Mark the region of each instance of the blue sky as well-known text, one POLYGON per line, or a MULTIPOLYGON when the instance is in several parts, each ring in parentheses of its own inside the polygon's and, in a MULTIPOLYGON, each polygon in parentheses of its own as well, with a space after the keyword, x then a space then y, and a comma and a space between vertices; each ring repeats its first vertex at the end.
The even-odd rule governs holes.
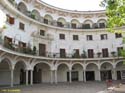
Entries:
POLYGON ((72 10, 86 11, 99 10, 103 10, 105 9, 99 6, 99 5, 102 0, 41 0, 51 5, 65 9, 72 10))

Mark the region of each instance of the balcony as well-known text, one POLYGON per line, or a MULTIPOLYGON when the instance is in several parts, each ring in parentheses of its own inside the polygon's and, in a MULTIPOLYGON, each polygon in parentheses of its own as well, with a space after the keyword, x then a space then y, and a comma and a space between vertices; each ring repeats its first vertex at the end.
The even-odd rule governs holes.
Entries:
MULTIPOLYGON (((13 0, 8 0, 12 6, 13 6, 19 11, 23 14, 32 19, 37 21, 46 25, 51 26, 62 28, 73 29, 102 29, 106 28, 106 25, 102 24, 101 24, 96 23, 97 24, 98 24, 98 25, 90 27, 89 24, 81 24, 83 23, 78 24, 74 24, 74 25, 70 22, 65 22, 67 23, 63 24, 59 22, 57 21, 59 20, 49 20, 40 16, 41 15, 35 12, 31 11, 30 11, 27 9, 25 5, 21 4, 20 5, 20 6, 16 4, 17 3, 13 0)), ((91 25, 95 25, 95 23, 93 24, 91 25)))
POLYGON ((59 53, 45 52, 45 56, 39 56, 39 52, 36 48, 35 46, 32 48, 28 46, 22 47, 18 45, 16 45, 11 42, 8 43, 4 42, 1 38, 0 41, 0 46, 1 46, 6 50, 17 53, 20 53, 24 55, 24 54, 28 56, 28 55, 42 57, 51 58, 55 58, 70 59, 92 59, 90 60, 99 59, 114 58, 118 58, 122 57, 120 53, 112 51, 113 52, 109 53, 109 56, 105 57, 107 56, 103 57, 101 52, 95 53, 94 53, 92 58, 90 57, 85 53, 79 54, 69 53, 65 53, 63 56, 59 53))

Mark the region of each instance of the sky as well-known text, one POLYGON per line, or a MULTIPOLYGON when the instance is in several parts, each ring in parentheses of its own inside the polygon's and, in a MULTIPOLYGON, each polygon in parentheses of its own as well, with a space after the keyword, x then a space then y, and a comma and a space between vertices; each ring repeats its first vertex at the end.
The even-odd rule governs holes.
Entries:
POLYGON ((105 9, 99 6, 99 5, 102 0, 42 0, 42 1, 54 6, 65 9, 71 10, 86 11, 100 10, 104 10, 105 9))

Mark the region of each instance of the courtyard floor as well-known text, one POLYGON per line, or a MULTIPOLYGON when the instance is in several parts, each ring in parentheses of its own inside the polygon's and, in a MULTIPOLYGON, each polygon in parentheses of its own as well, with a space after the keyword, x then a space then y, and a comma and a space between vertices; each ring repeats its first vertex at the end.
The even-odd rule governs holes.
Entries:
MULTIPOLYGON (((107 86, 105 82, 85 82, 87 83, 79 82, 74 82, 70 84, 69 83, 65 83, 51 84, 35 84, 32 86, 17 86, 13 88, 2 88, 1 86, 0 90, 0 93, 125 93, 125 91, 123 92, 110 92, 107 90, 107 86)), ((117 82, 113 83, 113 85, 115 86, 119 83, 117 82)), ((122 85, 123 89, 125 89, 123 86, 122 85)))

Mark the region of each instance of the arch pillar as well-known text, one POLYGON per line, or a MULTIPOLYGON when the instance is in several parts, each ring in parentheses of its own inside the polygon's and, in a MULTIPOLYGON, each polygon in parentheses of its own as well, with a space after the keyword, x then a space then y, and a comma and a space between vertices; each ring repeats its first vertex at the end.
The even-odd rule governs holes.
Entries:
POLYGON ((98 76, 98 81, 101 81, 101 70, 100 61, 98 61, 98 70, 97 68, 98 76))
POLYGON ((86 65, 83 69, 83 76, 84 78, 83 77, 84 80, 82 81, 86 82, 86 65))
POLYGON ((97 71, 98 73, 98 81, 101 81, 101 68, 99 67, 97 71))
POLYGON ((13 87, 14 85, 14 61, 11 65, 10 70, 10 75, 11 73, 10 78, 10 87, 13 87))
POLYGON ((11 80, 10 84, 11 82, 10 86, 13 87, 14 85, 14 68, 12 68, 13 69, 10 69, 11 76, 10 79, 11 77, 10 81, 11 80))
POLYGON ((53 84, 55 80, 54 79, 55 75, 54 77, 55 71, 55 70, 54 66, 51 66, 50 72, 51 76, 50 74, 51 77, 50 80, 51 78, 50 83, 53 84))
POLYGON ((112 78, 113 80, 117 80, 117 75, 116 70, 116 66, 117 65, 113 64, 112 74, 112 78))
POLYGON ((70 65, 69 70, 69 83, 72 83, 72 67, 70 65))

